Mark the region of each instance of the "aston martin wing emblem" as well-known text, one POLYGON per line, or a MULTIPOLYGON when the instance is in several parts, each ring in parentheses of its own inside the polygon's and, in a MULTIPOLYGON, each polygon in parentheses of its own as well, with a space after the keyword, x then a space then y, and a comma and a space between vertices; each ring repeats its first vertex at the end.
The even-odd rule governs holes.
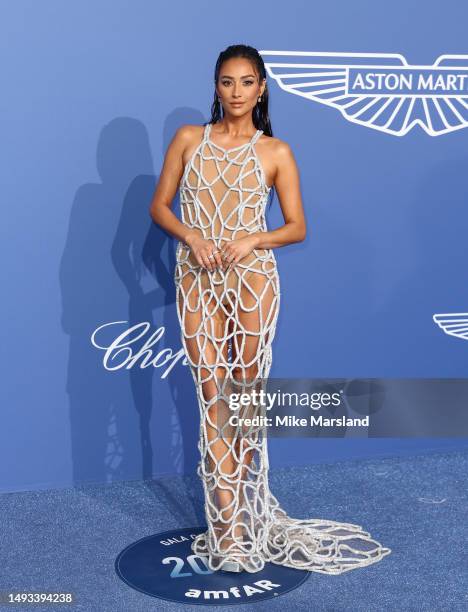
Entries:
POLYGON ((463 339, 468 340, 468 313, 443 313, 439 314, 434 314, 433 317, 434 322, 447 334, 463 339))
POLYGON ((468 127, 468 55, 441 55, 433 65, 409 65, 401 54, 392 54, 280 51, 263 50, 259 52, 263 57, 268 75, 274 79, 283 90, 316 102, 337 108, 348 121, 401 137, 418 125, 432 137, 468 127))

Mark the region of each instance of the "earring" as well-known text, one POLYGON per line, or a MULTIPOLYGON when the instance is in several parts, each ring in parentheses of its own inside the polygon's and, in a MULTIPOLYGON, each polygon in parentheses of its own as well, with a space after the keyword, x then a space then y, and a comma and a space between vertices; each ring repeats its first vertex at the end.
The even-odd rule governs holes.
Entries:
POLYGON ((261 101, 261 95, 258 99, 258 103, 262 102, 261 101))

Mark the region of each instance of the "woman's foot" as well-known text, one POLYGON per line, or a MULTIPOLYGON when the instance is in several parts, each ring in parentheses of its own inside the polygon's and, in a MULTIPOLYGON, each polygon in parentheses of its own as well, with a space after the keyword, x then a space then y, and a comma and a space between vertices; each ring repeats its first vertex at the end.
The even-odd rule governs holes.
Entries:
MULTIPOLYGON (((222 552, 226 551, 228 556, 221 556, 217 557, 221 562, 219 569, 224 571, 239 572, 246 571, 240 561, 247 562, 247 557, 241 553, 232 552, 233 545, 239 544, 233 539, 231 535, 222 536, 221 534, 218 546, 219 550, 222 552), (232 556, 228 553, 232 553, 232 556)), ((219 532, 225 531, 225 527, 215 527, 213 528, 219 532)))
POLYGON ((244 569, 238 561, 224 560, 219 568, 219 570, 223 571, 236 572, 240 572, 244 571, 244 569))

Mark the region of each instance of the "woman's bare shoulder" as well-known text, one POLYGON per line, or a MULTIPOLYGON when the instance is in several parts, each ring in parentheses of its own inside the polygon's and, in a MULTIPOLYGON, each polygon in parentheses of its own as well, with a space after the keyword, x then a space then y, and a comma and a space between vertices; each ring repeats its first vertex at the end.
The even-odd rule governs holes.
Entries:
POLYGON ((178 141, 185 143, 183 144, 189 145, 195 140, 200 139, 204 131, 204 125, 188 124, 184 124, 178 128, 176 132, 175 137, 178 141))
POLYGON ((289 166, 291 162, 292 154, 289 144, 285 141, 276 137, 262 134, 257 141, 258 148, 257 153, 259 154, 266 178, 266 182, 270 185, 274 184, 280 168, 289 166))
POLYGON ((286 141, 279 138, 262 134, 261 138, 259 140, 260 143, 265 144, 265 146, 272 156, 273 158, 280 159, 284 159, 292 155, 292 150, 290 146, 286 141))

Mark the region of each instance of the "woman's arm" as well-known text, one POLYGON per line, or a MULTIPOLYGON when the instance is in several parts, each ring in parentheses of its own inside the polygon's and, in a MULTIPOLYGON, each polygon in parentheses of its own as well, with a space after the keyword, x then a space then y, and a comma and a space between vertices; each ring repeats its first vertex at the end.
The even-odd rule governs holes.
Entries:
POLYGON ((201 232, 196 229, 189 228, 178 219, 171 209, 171 205, 174 198, 184 171, 183 155, 186 148, 190 148, 196 137, 199 138, 199 128, 189 125, 185 125, 178 129, 167 150, 157 187, 155 191, 149 211, 153 221, 179 240, 189 246, 199 265, 212 271, 217 266, 224 267, 219 251, 214 252, 214 261, 209 258, 214 246, 213 242, 204 238, 201 232))
POLYGON ((295 159, 290 147, 285 141, 280 141, 275 147, 274 154, 277 169, 274 184, 279 200, 285 222, 283 226, 272 231, 254 233, 253 236, 256 240, 256 248, 271 248, 280 247, 292 243, 304 241, 306 234, 306 224, 302 202, 299 173, 295 159))
POLYGON ((173 236, 179 240, 187 244, 187 240, 193 235, 198 234, 195 230, 189 228, 180 221, 171 209, 171 205, 176 193, 184 170, 183 157, 184 152, 193 140, 193 127, 189 125, 184 125, 178 129, 168 147, 159 179, 151 204, 149 212, 152 220, 173 236))

